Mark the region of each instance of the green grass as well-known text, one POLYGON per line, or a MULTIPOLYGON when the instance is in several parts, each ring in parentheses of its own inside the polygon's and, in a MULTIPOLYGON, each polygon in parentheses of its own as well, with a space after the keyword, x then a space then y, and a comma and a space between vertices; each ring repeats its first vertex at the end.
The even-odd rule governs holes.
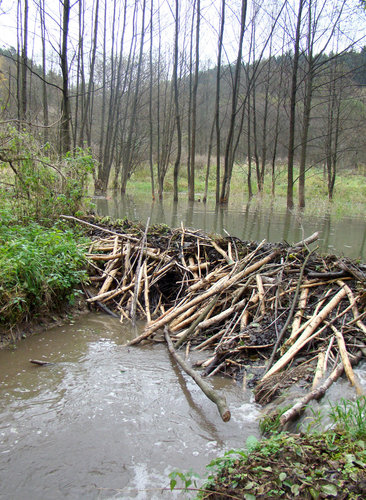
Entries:
MULTIPOLYGON (((341 218, 347 216, 364 216, 366 212, 366 175, 361 171, 354 171, 344 170, 339 172, 336 180, 333 200, 329 202, 327 193, 326 180, 321 169, 313 168, 307 173, 306 182, 306 202, 305 215, 323 215, 330 212, 334 217, 341 218)), ((277 166, 275 199, 271 193, 271 175, 267 174, 264 181, 264 190, 262 194, 258 194, 256 186, 255 173, 253 170, 252 180, 254 196, 252 204, 260 204, 263 208, 270 207, 273 211, 286 211, 287 175, 286 166, 277 166)), ((235 165, 231 184, 230 203, 244 203, 248 200, 247 177, 247 166, 235 165)), ((127 192, 145 193, 150 195, 151 191, 150 169, 146 166, 141 168, 132 175, 127 187, 127 192)), ((195 184, 196 200, 204 195, 206 168, 201 165, 196 171, 195 184)), ((186 166, 182 166, 180 170, 179 187, 180 196, 184 197, 188 190, 186 166)), ((209 200, 215 201, 215 172, 212 167, 210 175, 208 192, 209 200)), ((173 179, 171 170, 169 170, 165 181, 165 192, 170 194, 173 190, 173 179)), ((298 184, 296 180, 294 187, 294 202, 296 211, 298 184)), ((294 178, 297 179, 297 172, 295 168, 294 178)))

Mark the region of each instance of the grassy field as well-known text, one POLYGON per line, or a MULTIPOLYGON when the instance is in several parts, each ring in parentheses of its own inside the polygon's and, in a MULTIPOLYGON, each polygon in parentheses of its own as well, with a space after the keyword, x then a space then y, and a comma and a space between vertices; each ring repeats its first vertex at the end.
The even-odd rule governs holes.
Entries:
MULTIPOLYGON (((320 215, 330 212, 336 217, 353 216, 364 216, 366 212, 366 175, 362 172, 345 170, 339 173, 336 180, 333 201, 328 201, 326 181, 321 170, 313 168, 308 174, 306 181, 306 202, 305 215, 320 215)), ((271 194, 271 178, 269 174, 265 178, 263 195, 258 195, 254 174, 252 178, 253 191, 255 195, 252 201, 253 204, 260 203, 264 206, 268 205, 274 210, 282 211, 286 209, 286 197, 287 183, 285 167, 279 167, 276 180, 275 199, 271 194)), ((231 186, 231 194, 230 203, 245 203, 248 199, 247 176, 247 167, 236 165, 234 169, 231 186)), ((148 167, 139 170, 132 175, 127 187, 128 192, 146 193, 151 196, 151 183, 149 170, 148 167)), ((202 198, 204 191, 206 170, 201 166, 196 172, 196 199, 202 198)), ((179 188, 182 198, 187 192, 187 175, 185 167, 181 167, 179 188)), ((213 169, 210 175, 208 188, 209 200, 215 200, 215 173, 213 169)), ((165 184, 165 192, 169 193, 173 192, 173 181, 172 172, 168 172, 165 184)), ((294 184, 294 202, 296 211, 298 182, 294 184)), ((295 171, 295 180, 298 175, 295 171)))

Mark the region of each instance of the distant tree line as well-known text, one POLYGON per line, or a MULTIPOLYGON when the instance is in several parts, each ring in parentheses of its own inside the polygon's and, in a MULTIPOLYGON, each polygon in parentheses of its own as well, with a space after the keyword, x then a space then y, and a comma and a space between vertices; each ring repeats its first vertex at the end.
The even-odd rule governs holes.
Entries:
POLYGON ((203 199, 207 200, 210 175, 216 178, 216 203, 228 204, 234 164, 245 165, 246 182, 243 186, 250 198, 255 190, 263 192, 265 179, 271 179, 271 190, 275 195, 278 172, 287 169, 287 204, 290 209, 295 203, 295 185, 297 189, 296 204, 305 207, 307 173, 315 166, 323 168, 329 199, 333 196, 336 176, 339 168, 353 168, 366 163, 365 137, 366 117, 366 46, 362 37, 366 18, 361 2, 314 0, 287 0, 281 2, 237 0, 233 2, 197 0, 141 0, 131 3, 126 0, 62 1, 54 11, 42 0, 18 0, 16 14, 17 47, 5 47, 0 50, 0 119, 3 125, 12 121, 50 145, 62 155, 81 147, 89 147, 99 162, 94 174, 95 192, 102 195, 111 187, 125 193, 132 173, 143 166, 149 166, 153 198, 162 199, 167 171, 173 170, 174 198, 177 199, 183 167, 188 181, 188 198, 195 200, 195 177, 197 168, 205 168, 206 184, 203 199))

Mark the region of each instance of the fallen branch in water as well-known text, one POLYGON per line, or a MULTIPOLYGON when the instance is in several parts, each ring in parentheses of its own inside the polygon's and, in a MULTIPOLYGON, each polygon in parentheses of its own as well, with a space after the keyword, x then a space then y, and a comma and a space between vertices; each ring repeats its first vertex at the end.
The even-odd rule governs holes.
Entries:
POLYGON ((53 365, 54 363, 48 361, 44 361, 32 359, 29 359, 30 363, 35 364, 39 366, 42 366, 53 365))
POLYGON ((169 352, 176 361, 185 372, 190 376, 191 376, 196 383, 210 400, 215 403, 217 407, 221 417, 224 422, 230 421, 231 415, 230 410, 228 409, 225 397, 218 395, 207 382, 205 382, 199 374, 195 371, 179 356, 175 350, 172 342, 170 338, 168 327, 164 327, 164 336, 167 343, 169 352))
MULTIPOLYGON (((323 384, 313 390, 305 396, 288 410, 280 416, 280 428, 282 428, 289 422, 293 420, 298 417, 305 408, 306 405, 312 400, 317 400, 323 397, 330 386, 343 374, 344 368, 343 363, 340 363, 333 371, 326 380, 323 384)), ((358 352, 351 362, 354 366, 361 360, 362 356, 362 352, 358 350, 358 352)))

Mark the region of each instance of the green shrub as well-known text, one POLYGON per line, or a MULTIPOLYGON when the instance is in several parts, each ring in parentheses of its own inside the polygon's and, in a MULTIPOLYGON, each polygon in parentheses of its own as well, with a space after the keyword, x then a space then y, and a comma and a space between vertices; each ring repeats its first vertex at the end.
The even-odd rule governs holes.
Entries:
POLYGON ((84 254, 71 231, 62 231, 56 227, 45 228, 36 223, 31 223, 26 226, 15 225, 9 226, 9 213, 2 211, 0 215, 0 325, 13 325, 45 310, 55 310, 66 301, 73 301, 77 293, 74 288, 87 279, 84 254))
POLYGON ((50 224, 62 213, 72 215, 76 214, 86 206, 85 194, 89 175, 93 172, 94 162, 89 150, 77 148, 60 159, 57 155, 52 152, 48 144, 42 146, 28 133, 11 128, 0 130, 0 200, 2 204, 10 207, 14 218, 23 221, 35 220, 50 224))

